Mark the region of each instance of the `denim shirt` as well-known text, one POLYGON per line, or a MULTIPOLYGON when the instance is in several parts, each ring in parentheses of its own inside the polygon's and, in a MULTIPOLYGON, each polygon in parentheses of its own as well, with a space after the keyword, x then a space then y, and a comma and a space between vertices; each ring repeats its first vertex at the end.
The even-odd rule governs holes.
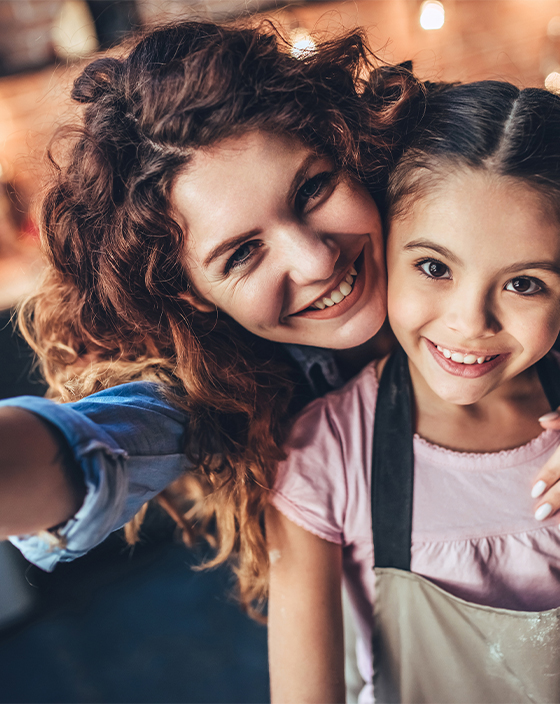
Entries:
MULTIPOLYGON (((84 502, 76 514, 57 530, 57 537, 45 531, 34 535, 12 536, 10 540, 28 560, 46 571, 52 571, 58 562, 70 561, 86 553, 130 520, 144 504, 190 468, 184 452, 188 430, 188 417, 186 413, 171 406, 164 396, 161 385, 145 382, 133 382, 102 391, 76 402, 62 404, 43 398, 31 396, 16 397, 0 401, 0 407, 15 406, 30 411, 56 427, 62 432, 83 474, 86 490, 84 502)), ((314 395, 321 395, 330 389, 339 387, 343 383, 331 353, 318 348, 287 345, 286 349, 302 369, 314 395)))

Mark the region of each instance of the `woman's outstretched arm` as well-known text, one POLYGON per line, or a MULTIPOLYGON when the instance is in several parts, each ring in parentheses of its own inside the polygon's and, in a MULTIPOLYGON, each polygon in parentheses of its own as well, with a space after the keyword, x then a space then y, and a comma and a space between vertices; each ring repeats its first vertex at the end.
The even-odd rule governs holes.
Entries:
POLYGON ((341 584, 342 551, 340 546, 317 537, 296 525, 271 506, 267 512, 266 527, 271 566, 268 616, 271 701, 275 704, 339 704, 345 700, 343 627, 342 623, 341 584))
POLYGON ((28 534, 51 528, 68 520, 79 509, 85 494, 85 485, 60 432, 31 412, 15 407, 2 407, 0 411, 0 540, 10 535, 28 534))

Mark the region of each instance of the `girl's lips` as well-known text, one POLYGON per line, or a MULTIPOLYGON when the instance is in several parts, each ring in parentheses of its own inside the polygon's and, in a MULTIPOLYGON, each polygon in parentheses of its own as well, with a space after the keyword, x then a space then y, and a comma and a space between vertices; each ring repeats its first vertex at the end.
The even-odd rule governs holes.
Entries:
MULTIPOLYGON (((447 358, 438 350, 436 345, 425 337, 424 339, 428 348, 435 360, 441 368, 452 375, 470 379, 475 378, 480 378, 494 369, 504 362, 510 354, 504 353, 500 353, 488 361, 481 363, 467 364, 459 363, 447 358)), ((490 355, 480 355, 484 357, 490 355)))
POLYGON ((343 314, 352 307, 362 294, 365 286, 365 266, 363 266, 363 259, 364 253, 362 252, 353 264, 358 273, 355 278, 352 290, 343 300, 335 305, 319 310, 320 309, 307 308, 300 312, 291 315, 290 317, 299 317, 322 320, 331 319, 343 314))

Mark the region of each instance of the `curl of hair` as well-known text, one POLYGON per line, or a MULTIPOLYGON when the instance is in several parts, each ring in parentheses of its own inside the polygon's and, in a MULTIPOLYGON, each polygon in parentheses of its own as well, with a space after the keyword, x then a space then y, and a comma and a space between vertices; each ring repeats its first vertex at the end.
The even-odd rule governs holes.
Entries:
POLYGON ((390 217, 397 217, 405 212, 410 199, 420 196, 432 187, 439 185, 451 170, 468 168, 487 172, 521 181, 543 196, 543 201, 556 218, 560 220, 560 96, 543 89, 534 88, 520 89, 510 83, 497 81, 481 81, 468 84, 427 84, 421 115, 414 127, 410 129, 407 142, 400 160, 391 174, 388 192, 388 205, 390 217))
MULTIPOLYGON (((141 379, 161 381, 168 399, 190 415, 185 451, 196 467, 181 484, 165 492, 161 500, 180 525, 187 540, 213 526, 216 544, 213 565, 232 557, 239 580, 240 598, 248 608, 261 604, 266 592, 268 560, 261 522, 289 417, 292 392, 291 371, 283 360, 280 346, 255 337, 220 312, 203 314, 188 304, 182 293, 193 289, 181 263, 185 234, 174 219, 170 203, 171 187, 195 150, 252 129, 296 137, 365 181, 374 194, 383 191, 389 167, 400 143, 400 125, 422 88, 407 66, 378 69, 359 31, 319 44, 317 51, 297 60, 279 32, 268 23, 257 28, 186 22, 158 28, 137 39, 122 58, 102 58, 90 64, 75 83, 72 96, 84 106, 83 122, 62 136, 70 143, 63 166, 52 157, 55 176, 42 205, 41 229, 48 265, 41 289, 22 306, 20 320, 24 334, 38 355, 53 393, 65 402, 123 382, 141 379), (180 498, 191 497, 186 517, 176 508, 180 498)), ((139 522, 129 525, 129 538, 135 538, 139 522)))

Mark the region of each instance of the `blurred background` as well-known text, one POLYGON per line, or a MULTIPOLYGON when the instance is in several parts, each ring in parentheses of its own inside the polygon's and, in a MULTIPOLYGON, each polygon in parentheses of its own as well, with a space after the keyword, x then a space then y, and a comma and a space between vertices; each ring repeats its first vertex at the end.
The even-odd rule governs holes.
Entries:
MULTIPOLYGON (((33 286, 42 268, 34 213, 46 174, 44 150, 57 127, 71 119, 73 108, 67 98, 71 83, 86 61, 110 48, 134 29, 155 21, 182 17, 224 19, 251 14, 272 18, 289 32, 295 54, 312 49, 314 38, 356 26, 366 27, 372 49, 386 62, 412 61, 421 78, 467 81, 488 78, 508 80, 522 87, 537 86, 560 92, 560 0, 355 0, 351 2, 249 0, 0 0, 0 398, 27 393, 42 395, 45 389, 22 340, 13 332, 13 307, 33 286)), ((200 557, 177 544, 170 521, 155 511, 149 514, 143 541, 132 552, 116 534, 85 558, 60 567, 50 576, 29 565, 8 543, 0 543, 0 702, 268 702, 266 663, 266 629, 242 615, 230 594, 231 584, 227 571, 197 572, 190 569, 200 557)))

